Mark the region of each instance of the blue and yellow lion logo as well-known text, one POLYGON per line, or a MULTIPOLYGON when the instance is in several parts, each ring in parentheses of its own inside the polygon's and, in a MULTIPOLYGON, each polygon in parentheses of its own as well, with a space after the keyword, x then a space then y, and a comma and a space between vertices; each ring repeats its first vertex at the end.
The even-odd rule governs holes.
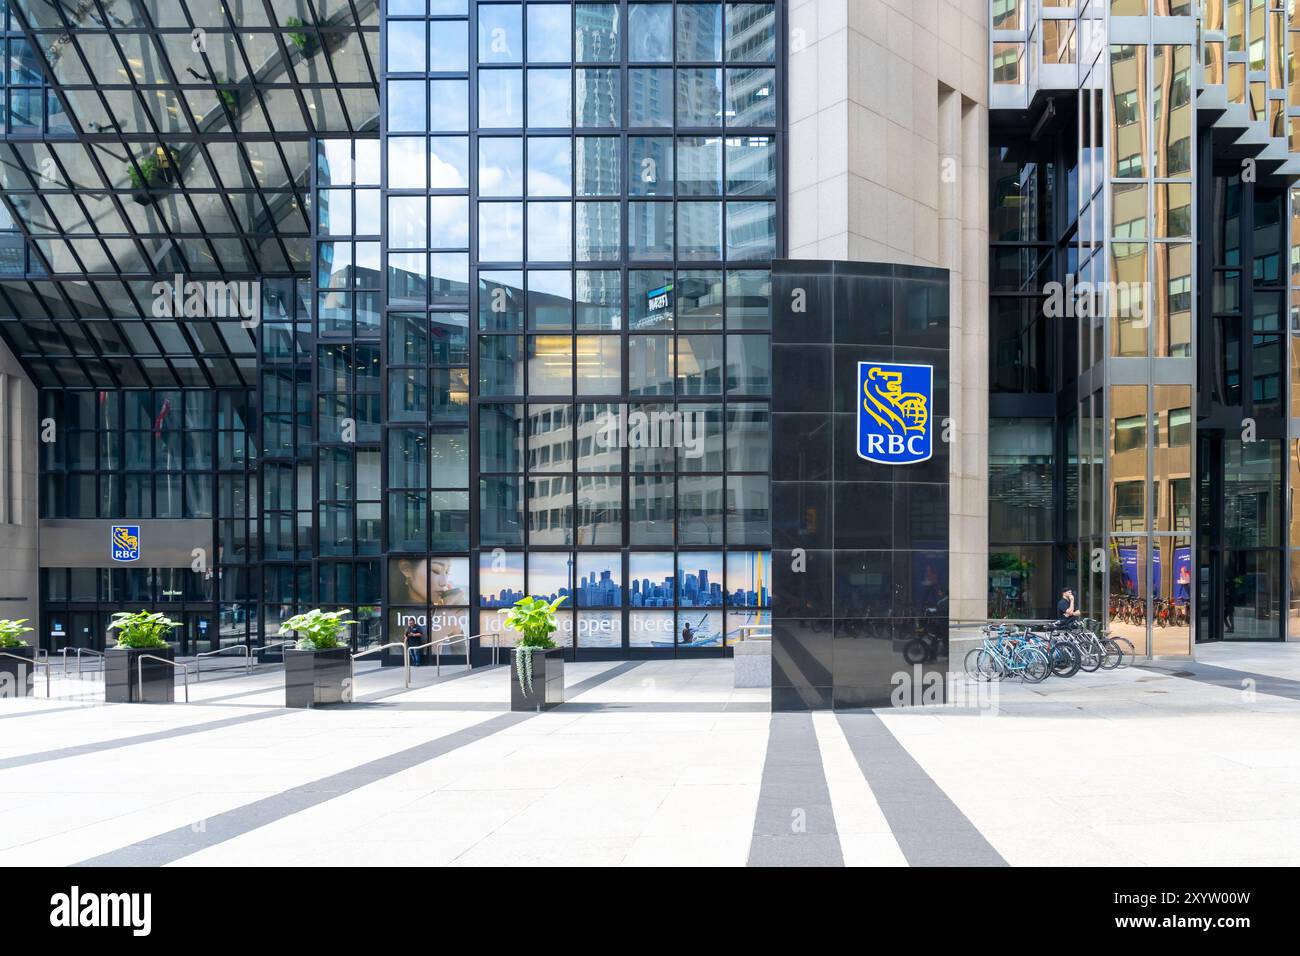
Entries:
POLYGON ((928 420, 928 397, 918 392, 903 392, 902 387, 902 373, 895 371, 886 371, 877 365, 868 369, 866 382, 863 387, 865 398, 863 404, 865 409, 883 429, 897 433, 919 432, 924 434, 928 420))
POLYGON ((858 455, 864 459, 883 464, 910 464, 928 460, 932 455, 931 428, 931 402, 933 386, 933 366, 861 362, 858 366, 858 455))
POLYGON ((139 526, 112 526, 111 533, 111 557, 117 561, 134 561, 140 558, 140 535, 139 526))

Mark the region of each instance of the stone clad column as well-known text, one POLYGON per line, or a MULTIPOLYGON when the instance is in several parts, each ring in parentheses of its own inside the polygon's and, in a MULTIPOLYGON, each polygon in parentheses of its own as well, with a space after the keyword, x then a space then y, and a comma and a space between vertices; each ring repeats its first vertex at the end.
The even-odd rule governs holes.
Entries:
POLYGON ((936 0, 926 3, 899 3, 882 0, 791 0, 789 18, 788 254, 795 259, 885 263, 943 268, 950 272, 952 383, 958 415, 952 424, 951 597, 954 618, 981 618, 987 614, 988 508, 987 454, 988 432, 988 178, 989 8, 986 0, 936 0))
POLYGON ((949 277, 945 270, 887 264, 787 259, 773 263, 773 671, 772 704, 777 711, 920 704, 927 686, 933 702, 943 701, 948 660, 950 446, 942 440, 942 420, 949 415, 949 277), (900 417, 888 434, 906 446, 890 463, 864 458, 859 364, 910 377, 892 408, 900 417), (922 419, 928 432, 913 427, 922 419))

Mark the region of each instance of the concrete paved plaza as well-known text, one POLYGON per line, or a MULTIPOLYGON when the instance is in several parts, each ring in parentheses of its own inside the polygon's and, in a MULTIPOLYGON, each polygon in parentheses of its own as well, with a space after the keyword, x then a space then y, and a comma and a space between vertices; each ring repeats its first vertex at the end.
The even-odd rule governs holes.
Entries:
POLYGON ((54 675, 52 699, 0 699, 0 794, 9 824, 0 829, 0 865, 517 864, 658 865, 1260 864, 1300 863, 1300 645, 1200 646, 1196 663, 1165 662, 1044 683, 955 688, 959 706, 831 714, 770 714, 765 690, 734 690, 729 660, 568 664, 568 704, 544 715, 507 711, 509 669, 416 671, 413 689, 403 690, 401 670, 367 666, 359 671, 358 704, 298 712, 284 709, 282 671, 213 665, 185 705, 105 705, 97 678, 54 675))

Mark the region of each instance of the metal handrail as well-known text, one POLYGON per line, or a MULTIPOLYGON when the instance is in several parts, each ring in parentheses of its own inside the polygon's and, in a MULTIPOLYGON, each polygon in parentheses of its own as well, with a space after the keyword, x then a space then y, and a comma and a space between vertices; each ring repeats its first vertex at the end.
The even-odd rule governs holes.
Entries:
POLYGON ((213 656, 232 651, 241 651, 246 659, 245 668, 246 676, 252 673, 252 660, 247 644, 236 644, 195 655, 196 683, 201 681, 201 658, 213 656))
POLYGON ((175 661, 147 653, 139 656, 137 660, 137 686, 138 702, 143 702, 143 663, 145 659, 152 659, 182 669, 184 683, 185 703, 189 703, 188 684, 188 663, 175 661))
MULTIPOLYGON (((105 656, 103 652, 100 652, 90 648, 76 647, 77 668, 76 675, 79 681, 82 675, 81 666, 81 661, 83 653, 87 653, 95 656, 103 660, 105 656)), ((103 663, 100 664, 100 674, 103 678, 105 669, 103 663)))
POLYGON ((970 626, 990 624, 1038 624, 1049 623, 1056 619, 1020 618, 986 618, 966 619, 950 618, 948 622, 950 626, 970 626))
POLYGON ((436 676, 440 676, 440 659, 442 646, 451 643, 464 642, 466 646, 467 670, 472 670, 472 656, 469 642, 474 637, 480 635, 455 635, 407 648, 409 661, 409 651, 417 651, 436 646, 439 649, 435 652, 436 676))
POLYGON ((287 640, 281 641, 271 644, 263 645, 256 648, 257 652, 262 653, 277 648, 281 648, 282 658, 283 656, 283 648, 296 646, 299 641, 295 640, 287 640))
POLYGON ((38 659, 34 657, 30 659, 25 657, 8 652, 0 651, 0 656, 11 658, 34 667, 43 665, 46 669, 46 695, 47 699, 51 699, 50 680, 50 665, 48 661, 42 662, 38 659))
POLYGON ((355 662, 359 658, 393 648, 403 648, 403 657, 405 672, 405 687, 410 689, 410 661, 409 656, 405 651, 406 643, 399 641, 373 647, 351 655, 350 660, 350 679, 349 692, 351 693, 355 687, 355 662))
POLYGON ((739 638, 735 643, 741 643, 747 640, 766 640, 770 641, 772 637, 771 624, 745 624, 736 627, 741 633, 739 638))

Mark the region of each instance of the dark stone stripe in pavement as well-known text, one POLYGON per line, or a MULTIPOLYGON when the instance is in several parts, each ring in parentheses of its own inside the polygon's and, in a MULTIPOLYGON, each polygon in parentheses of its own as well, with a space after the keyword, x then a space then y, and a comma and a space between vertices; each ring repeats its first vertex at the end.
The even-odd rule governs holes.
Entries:
POLYGON ((844 862, 815 728, 811 713, 774 713, 771 719, 768 743, 748 860, 748 866, 843 866, 844 862))

